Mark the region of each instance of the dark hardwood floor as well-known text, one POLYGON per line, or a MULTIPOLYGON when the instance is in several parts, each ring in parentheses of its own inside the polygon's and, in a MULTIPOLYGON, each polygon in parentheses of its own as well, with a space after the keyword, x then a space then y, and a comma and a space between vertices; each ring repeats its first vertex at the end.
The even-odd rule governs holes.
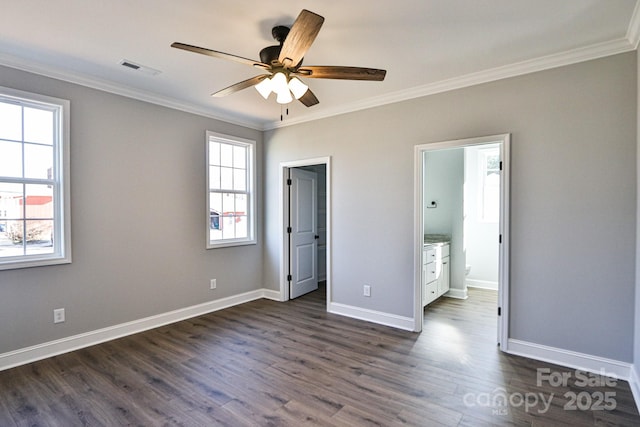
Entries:
POLYGON ((476 426, 491 425, 546 426, 566 425, 639 426, 640 420, 627 382, 581 387, 574 370, 501 353, 496 345, 495 292, 472 289, 468 301, 441 298, 425 310, 424 332, 420 335, 325 313, 324 289, 286 303, 260 300, 16 368, 0 373, 0 426, 118 426, 122 425, 249 426, 393 426, 398 425, 435 426, 476 426), (546 380, 537 385, 537 369, 546 369, 552 378, 564 372, 571 376, 564 385, 553 387, 546 380))

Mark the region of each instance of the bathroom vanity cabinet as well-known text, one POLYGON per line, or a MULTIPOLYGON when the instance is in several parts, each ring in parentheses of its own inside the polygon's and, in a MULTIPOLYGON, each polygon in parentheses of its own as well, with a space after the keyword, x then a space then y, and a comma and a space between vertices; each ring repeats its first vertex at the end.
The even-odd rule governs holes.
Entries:
POLYGON ((422 290, 423 307, 427 305, 449 291, 450 286, 449 275, 450 270, 449 255, 449 242, 425 244, 423 248, 422 290))

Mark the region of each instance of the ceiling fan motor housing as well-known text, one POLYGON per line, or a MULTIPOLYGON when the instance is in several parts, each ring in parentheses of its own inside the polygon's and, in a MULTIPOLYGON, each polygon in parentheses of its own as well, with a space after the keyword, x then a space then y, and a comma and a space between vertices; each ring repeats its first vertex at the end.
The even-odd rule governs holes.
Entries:
POLYGON ((303 104, 308 108, 319 103, 318 99, 298 77, 330 79, 383 81, 387 71, 371 68, 334 66, 308 66, 301 69, 303 58, 318 34, 324 21, 323 17, 303 8, 291 27, 280 25, 272 28, 272 36, 280 44, 266 47, 260 51, 260 62, 251 59, 214 50, 178 42, 171 43, 171 47, 217 58, 233 61, 261 69, 261 74, 234 84, 211 95, 215 97, 225 96, 253 86, 266 98, 274 90, 268 83, 284 83, 285 88, 275 92, 285 94, 276 101, 282 104, 290 102, 292 93, 303 104))
MULTIPOLYGON (((279 65, 279 56, 284 42, 286 38, 290 31, 290 28, 285 26, 276 26, 272 28, 272 35, 274 39, 280 43, 279 45, 268 46, 260 51, 260 59, 262 63, 272 65, 279 65)), ((298 68, 302 63, 302 59, 299 64, 295 64, 298 68)))
POLYGON ((282 45, 274 45, 266 47, 260 51, 260 61, 265 64, 273 65, 278 62, 279 55, 282 47, 282 45))

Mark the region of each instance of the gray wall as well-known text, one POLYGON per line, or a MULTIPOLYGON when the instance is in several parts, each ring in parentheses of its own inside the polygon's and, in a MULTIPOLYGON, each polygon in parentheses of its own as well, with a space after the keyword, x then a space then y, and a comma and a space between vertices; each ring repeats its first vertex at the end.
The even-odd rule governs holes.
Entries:
POLYGON ((413 316, 413 147, 418 144, 511 132, 511 313, 510 334, 511 338, 623 361, 632 362, 633 349, 636 201, 636 53, 619 55, 289 127, 265 132, 265 286, 278 290, 278 162, 332 155, 332 295, 335 302, 406 316, 413 316), (362 297, 362 283, 372 284, 372 297, 362 297), (387 207, 393 207, 385 222, 379 219, 387 207))
POLYGON ((73 263, 67 265, 0 272, 0 353, 137 319, 261 288, 262 244, 226 249, 205 250, 205 131, 210 130, 256 140, 259 166, 262 154, 262 133, 222 122, 157 106, 16 70, 0 67, 0 85, 71 100, 71 191, 73 263), (66 308, 66 323, 53 325, 53 308, 66 308), (209 278, 217 278, 217 291, 209 290, 209 278))
POLYGON ((464 148, 459 148, 430 151, 424 154, 424 234, 445 234, 451 236, 450 249, 450 286, 455 289, 466 290, 465 281, 465 257, 463 243, 463 204, 464 166, 464 148), (434 200, 438 203, 436 208, 426 208, 434 200))

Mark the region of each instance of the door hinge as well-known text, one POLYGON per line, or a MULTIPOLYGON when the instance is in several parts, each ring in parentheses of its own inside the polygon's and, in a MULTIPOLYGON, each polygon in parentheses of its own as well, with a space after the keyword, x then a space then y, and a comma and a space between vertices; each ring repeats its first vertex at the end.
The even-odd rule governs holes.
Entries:
POLYGON ((292 227, 288 226, 290 227, 287 227, 287 233, 290 233, 288 234, 292 233, 292 227))
POLYGON ((502 236, 500 233, 499 238, 499 244, 503 243, 502 242, 502 236))
POLYGON ((288 178, 287 181, 287 185, 290 185, 288 186, 292 185, 292 179, 288 178))
POLYGON ((292 275, 290 274, 288 275, 287 276, 287 281, 290 281, 288 282, 292 281, 292 275))
POLYGON ((498 316, 501 316, 501 307, 498 307, 498 316))
POLYGON ((503 169, 503 163, 501 160, 499 163, 499 170, 502 171, 503 169))

